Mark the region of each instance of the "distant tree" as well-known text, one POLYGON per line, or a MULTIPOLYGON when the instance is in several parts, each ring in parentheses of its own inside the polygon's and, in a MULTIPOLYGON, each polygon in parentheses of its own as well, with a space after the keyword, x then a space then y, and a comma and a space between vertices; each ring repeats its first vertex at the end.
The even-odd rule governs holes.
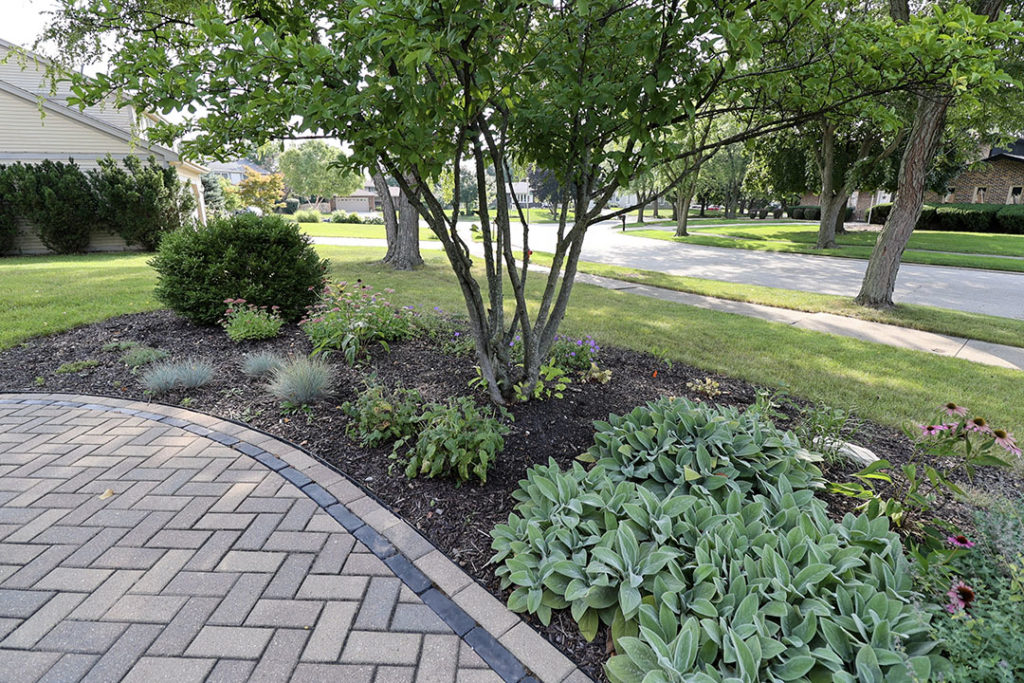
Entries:
POLYGON ((343 161, 343 152, 319 140, 311 140, 284 152, 280 159, 280 166, 286 186, 295 194, 315 198, 315 204, 335 196, 348 196, 363 186, 364 180, 361 173, 341 168, 338 164, 343 161))
POLYGON ((230 214, 242 208, 242 202, 240 195, 239 187, 230 182, 228 179, 222 176, 216 176, 216 180, 220 187, 224 201, 224 211, 230 214))
POLYGON ((277 172, 281 170, 279 164, 283 148, 281 141, 277 140, 270 140, 258 145, 254 144, 245 152, 245 157, 268 171, 277 172))
POLYGON ((557 177, 552 171, 539 168, 533 168, 526 173, 530 187, 536 200, 543 205, 554 215, 557 207, 565 201, 568 191, 562 186, 557 177))
POLYGON ((251 169, 246 169, 245 176, 238 186, 238 196, 242 206, 254 206, 267 213, 272 212, 283 198, 284 194, 284 183, 283 176, 279 173, 262 175, 251 169))
POLYGON ((220 176, 208 173, 201 176, 201 180, 204 192, 204 202, 208 212, 214 215, 218 215, 224 213, 226 209, 226 200, 225 193, 220 181, 220 176))

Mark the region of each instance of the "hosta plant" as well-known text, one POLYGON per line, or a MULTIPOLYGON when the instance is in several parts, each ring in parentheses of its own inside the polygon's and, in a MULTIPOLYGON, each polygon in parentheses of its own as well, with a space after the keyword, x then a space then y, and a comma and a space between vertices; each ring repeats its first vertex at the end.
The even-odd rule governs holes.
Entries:
POLYGON ((723 500, 731 491, 764 493, 783 474, 794 489, 815 485, 822 473, 813 463, 821 458, 802 448, 794 435, 777 429, 756 410, 741 412, 736 408, 693 402, 683 398, 662 398, 623 415, 610 415, 608 421, 596 421, 594 444, 587 450, 587 457, 603 466, 606 474, 614 481, 634 481, 663 496, 671 491, 701 493, 723 500))
POLYGON ((808 486, 816 480, 816 469, 804 460, 796 441, 782 437, 754 413, 744 415, 688 404, 702 415, 681 427, 662 419, 652 435, 642 431, 651 425, 636 411, 630 416, 639 429, 626 429, 623 420, 610 420, 605 435, 617 428, 621 458, 603 457, 588 471, 579 463, 563 472, 554 461, 531 469, 515 494, 516 510, 492 531, 495 569, 503 587, 512 589, 508 604, 514 611, 534 613, 546 624, 553 610, 569 608, 585 637, 593 639, 602 624, 609 626, 617 654, 606 666, 611 681, 875 681, 926 680, 947 666, 934 652, 927 617, 915 607, 909 568, 898 536, 888 530, 888 519, 849 515, 840 523, 833 522, 808 486), (664 443, 686 443, 685 434, 698 434, 678 481, 680 448, 662 448, 646 474, 621 475, 626 462, 649 462, 641 454, 664 443), (694 484, 716 479, 723 468, 730 481, 725 487, 694 484), (732 441, 716 435, 725 423, 733 435, 732 441))

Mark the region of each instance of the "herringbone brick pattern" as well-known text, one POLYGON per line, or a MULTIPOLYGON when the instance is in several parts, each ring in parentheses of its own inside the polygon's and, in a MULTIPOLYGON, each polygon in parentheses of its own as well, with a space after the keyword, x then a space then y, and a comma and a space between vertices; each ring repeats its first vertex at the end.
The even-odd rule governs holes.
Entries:
POLYGON ((143 418, 80 408, 28 405, 0 405, 0 681, 162 681, 300 680, 321 681, 494 681, 500 678, 388 566, 292 483, 242 452, 182 429, 143 418))

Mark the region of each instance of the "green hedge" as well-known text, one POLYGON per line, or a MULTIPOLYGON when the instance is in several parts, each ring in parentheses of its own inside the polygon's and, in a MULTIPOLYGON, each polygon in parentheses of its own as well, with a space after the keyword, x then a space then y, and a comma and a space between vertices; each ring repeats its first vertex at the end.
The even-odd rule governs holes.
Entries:
POLYGON ((817 205, 797 205, 786 208, 788 217, 795 219, 799 219, 820 220, 821 207, 817 205))
POLYGON ((936 207, 936 215, 933 223, 934 227, 926 228, 946 231, 979 232, 996 232, 996 216, 1003 206, 991 204, 943 204, 936 207))
POLYGON ((1003 207, 997 214, 996 219, 997 231, 1002 233, 1013 234, 1024 234, 1024 205, 1012 205, 1003 207))
POLYGON ((138 245, 149 250, 155 249, 163 234, 177 229, 187 220, 194 206, 191 196, 173 169, 160 167, 152 156, 145 165, 135 157, 127 157, 121 166, 108 157, 100 162, 100 169, 85 174, 74 161, 64 162, 44 161, 38 164, 16 164, 0 168, 0 195, 7 198, 0 207, 0 254, 12 249, 19 217, 26 220, 45 246, 56 253, 64 254, 85 252, 95 231, 102 229, 121 236, 129 245, 138 245))

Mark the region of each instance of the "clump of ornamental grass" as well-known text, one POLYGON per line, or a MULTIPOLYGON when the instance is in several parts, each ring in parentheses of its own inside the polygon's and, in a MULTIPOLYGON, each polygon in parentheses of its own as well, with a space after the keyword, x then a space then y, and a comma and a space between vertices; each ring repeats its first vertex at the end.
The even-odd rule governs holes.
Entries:
POLYGON ((122 360, 127 366, 133 370, 166 358, 169 354, 164 350, 143 345, 137 345, 127 349, 122 356, 122 360))
POLYGON ((161 395, 175 389, 186 389, 197 388, 206 384, 213 378, 214 370, 212 363, 202 359, 185 359, 187 360, 160 363, 147 369, 142 378, 143 385, 147 393, 151 395, 161 395))
POLYGON ((313 357, 300 357, 289 361, 272 372, 268 390, 273 396, 287 406, 302 406, 311 404, 326 397, 329 393, 334 375, 333 369, 321 358, 313 357))
POLYGON ((245 356, 242 362, 242 370, 246 375, 256 377, 267 375, 281 367, 285 362, 285 358, 274 352, 266 351, 262 351, 245 356))

